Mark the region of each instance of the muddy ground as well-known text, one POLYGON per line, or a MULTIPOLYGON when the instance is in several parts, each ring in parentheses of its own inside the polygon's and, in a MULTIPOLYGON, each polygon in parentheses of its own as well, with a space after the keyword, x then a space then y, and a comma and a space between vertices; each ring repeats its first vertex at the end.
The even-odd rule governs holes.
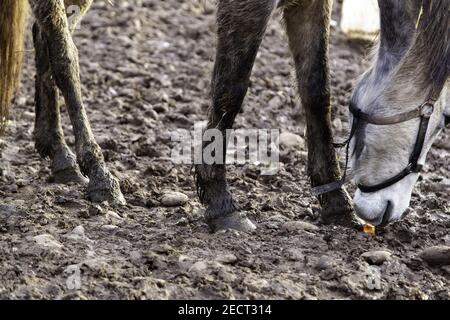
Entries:
MULTIPOLYGON (((259 226, 254 235, 229 231, 211 235, 202 219, 202 209, 196 197, 190 167, 170 163, 170 132, 177 128, 191 128, 194 122, 204 121, 214 54, 215 6, 210 0, 161 0, 115 1, 117 6, 111 7, 99 0, 84 20, 76 34, 82 72, 83 92, 95 135, 103 148, 109 166, 119 178, 128 203, 124 208, 93 207, 85 198, 84 189, 77 185, 66 186, 51 183, 49 161, 40 159, 32 142, 34 117, 33 52, 28 52, 20 94, 15 99, 12 123, 1 147, 0 220, 0 299, 27 299, 183 299, 240 299, 337 299, 449 299, 450 268, 430 267, 417 256, 422 250, 433 245, 450 244, 450 207, 448 202, 450 139, 450 131, 441 135, 430 155, 422 178, 414 191, 411 212, 407 219, 371 236, 355 230, 319 224, 318 203, 310 194, 306 172, 306 149, 294 148, 283 151, 282 168, 276 176, 262 177, 254 166, 231 167, 229 178, 232 190, 239 204, 259 226), (187 204, 174 208, 165 208, 158 201, 167 190, 182 192, 190 198, 187 204), (372 259, 361 255, 374 250, 385 251, 372 259)), ((279 14, 272 19, 257 60, 244 110, 237 121, 237 128, 277 128, 304 136, 304 116, 292 82, 292 65, 279 14)), ((339 30, 336 6, 334 17, 331 53, 333 106, 335 115, 334 128, 340 138, 347 133, 347 103, 356 79, 368 66, 367 57, 371 43, 346 40, 339 30)), ((63 106, 64 127, 71 146, 74 142, 66 110, 63 106)))

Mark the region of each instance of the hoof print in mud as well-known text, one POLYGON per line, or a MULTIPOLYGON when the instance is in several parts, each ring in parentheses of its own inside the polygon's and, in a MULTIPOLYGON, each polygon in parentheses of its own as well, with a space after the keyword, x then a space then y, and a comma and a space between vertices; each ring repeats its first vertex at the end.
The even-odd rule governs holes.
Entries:
POLYGON ((210 228, 211 232, 215 233, 216 232, 222 230, 231 229, 244 232, 250 233, 256 230, 256 226, 246 217, 245 213, 239 212, 234 212, 230 214, 225 216, 212 219, 208 219, 207 222, 210 228))

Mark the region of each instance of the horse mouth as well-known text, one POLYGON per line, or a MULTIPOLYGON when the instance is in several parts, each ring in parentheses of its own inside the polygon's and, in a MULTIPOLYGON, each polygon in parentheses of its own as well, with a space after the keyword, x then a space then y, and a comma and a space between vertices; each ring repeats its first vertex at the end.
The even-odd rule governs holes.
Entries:
POLYGON ((391 201, 388 201, 387 203, 383 214, 382 217, 375 219, 369 220, 365 220, 367 223, 378 226, 383 227, 387 226, 391 220, 392 216, 392 205, 391 201))

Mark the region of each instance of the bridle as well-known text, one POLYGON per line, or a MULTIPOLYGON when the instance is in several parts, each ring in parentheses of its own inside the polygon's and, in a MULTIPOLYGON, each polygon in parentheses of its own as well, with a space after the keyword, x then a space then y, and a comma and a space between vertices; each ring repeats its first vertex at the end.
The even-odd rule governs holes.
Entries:
MULTIPOLYGON (((379 191, 393 185, 413 173, 418 173, 422 170, 423 166, 418 163, 423 149, 429 125, 430 119, 433 114, 435 107, 436 99, 431 98, 417 108, 413 110, 391 116, 381 116, 371 115, 364 112, 351 103, 349 109, 353 116, 353 121, 349 137, 344 143, 335 144, 335 147, 346 147, 346 161, 344 174, 342 180, 313 188, 313 195, 321 195, 338 189, 344 185, 347 181, 351 179, 347 174, 350 142, 356 133, 360 121, 370 124, 381 126, 392 125, 401 123, 420 118, 420 122, 419 129, 413 151, 410 156, 408 165, 398 174, 380 183, 373 185, 369 185, 358 184, 357 187, 364 193, 371 193, 379 191)), ((450 115, 444 115, 445 119, 445 126, 450 125, 450 115)))

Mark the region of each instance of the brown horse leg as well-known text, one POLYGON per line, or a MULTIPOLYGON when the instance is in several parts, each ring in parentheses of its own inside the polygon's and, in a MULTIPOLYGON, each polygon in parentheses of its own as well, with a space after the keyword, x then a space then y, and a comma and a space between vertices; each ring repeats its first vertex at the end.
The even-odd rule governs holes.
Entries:
MULTIPOLYGON (((331 0, 318 0, 316 1, 303 1, 290 3, 283 9, 290 48, 295 62, 298 87, 299 92, 306 115, 307 125, 308 165, 308 171, 313 187, 340 180, 340 171, 336 153, 333 146, 330 111, 330 91, 328 57, 329 26, 331 11, 331 0)), ((320 196, 319 200, 322 206, 322 217, 326 220, 336 217, 343 218, 345 222, 352 211, 351 201, 347 193, 343 188, 331 193, 320 196)))
MULTIPOLYGON (((209 112, 209 118, 208 129, 215 128, 220 130, 223 134, 224 145, 226 145, 225 130, 231 128, 236 116, 240 109, 248 88, 250 76, 254 61, 269 19, 275 5, 275 0, 249 0, 245 1, 221 0, 218 6, 217 20, 218 28, 218 45, 212 83, 212 107, 209 112)), ((221 163, 210 165, 204 164, 196 166, 197 187, 200 199, 206 207, 206 219, 213 231, 220 229, 232 228, 245 231, 254 229, 254 226, 243 213, 236 208, 226 181, 226 171, 224 158, 221 163)))
POLYGON ((79 72, 78 54, 70 32, 70 28, 65 11, 65 5, 63 0, 30 0, 36 20, 42 32, 47 39, 51 39, 51 43, 48 47, 48 51, 52 74, 56 84, 63 94, 68 108, 68 112, 74 129, 77 159, 81 169, 89 178, 88 190, 88 197, 93 201, 98 202, 106 200, 119 204, 124 204, 125 200, 120 190, 118 181, 109 171, 106 166, 101 149, 96 142, 92 132, 82 100, 79 72))

